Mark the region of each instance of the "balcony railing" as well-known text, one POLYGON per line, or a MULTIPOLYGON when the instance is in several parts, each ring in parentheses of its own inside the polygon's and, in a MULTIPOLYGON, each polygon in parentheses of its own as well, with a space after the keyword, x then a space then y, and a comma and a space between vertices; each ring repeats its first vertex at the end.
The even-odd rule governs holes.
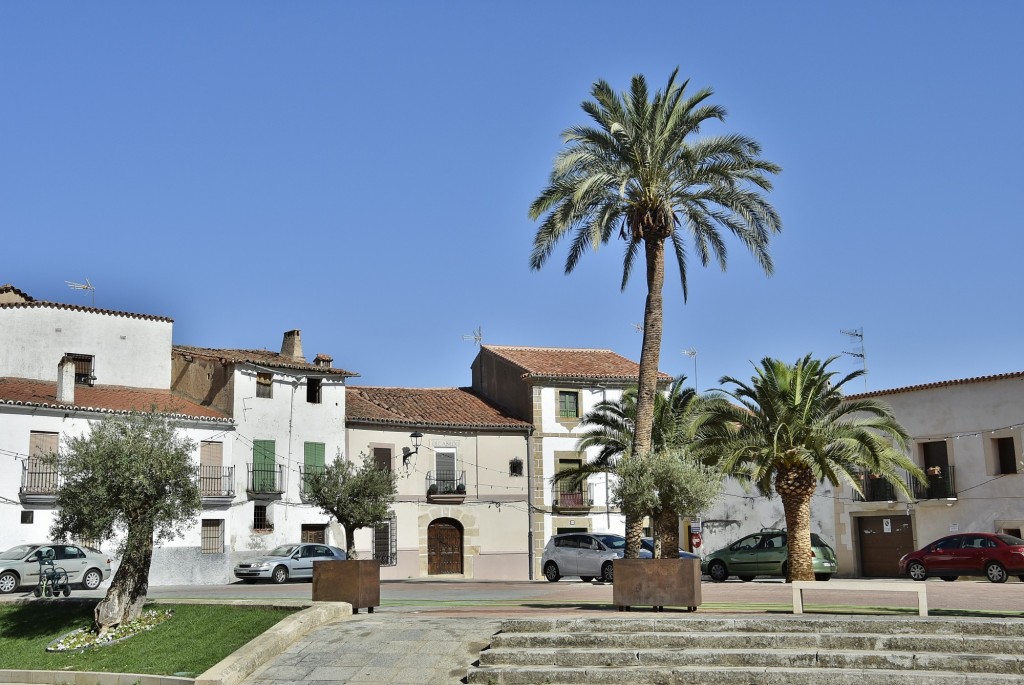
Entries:
POLYGON ((264 466, 258 466, 251 463, 247 465, 248 469, 247 490, 250 494, 259 495, 279 495, 283 493, 283 469, 282 465, 264 466))
POLYGON ((34 458, 22 463, 22 471, 21 486, 19 490, 19 497, 23 503, 52 503, 56 498, 56 494, 61 482, 59 474, 55 466, 41 463, 34 458))
POLYGON ((465 471, 456 472, 456 471, 441 470, 426 473, 426 492, 428 499, 441 499, 448 500, 464 498, 466 494, 465 471))
POLYGON ((300 500, 304 502, 308 501, 309 495, 308 487, 310 479, 314 476, 323 473, 323 467, 309 467, 299 466, 300 479, 299 483, 300 493, 299 491, 300 500))
POLYGON ((592 483, 580 484, 572 484, 567 481, 560 481, 552 484, 552 507, 563 510, 574 510, 587 509, 593 506, 594 498, 594 489, 592 483))
POLYGON ((877 475, 878 474, 861 473, 859 484, 863 491, 863 494, 854 490, 853 495, 853 501, 858 502, 895 502, 897 499, 896 489, 893 484, 877 475))
POLYGON ((924 468, 927 484, 923 484, 915 479, 913 483, 914 497, 919 500, 944 499, 950 499, 958 497, 955 485, 955 466, 947 466, 924 468))
POLYGON ((232 500, 235 494, 234 473, 234 466, 201 466, 199 468, 199 484, 201 498, 208 501, 217 500, 232 500))

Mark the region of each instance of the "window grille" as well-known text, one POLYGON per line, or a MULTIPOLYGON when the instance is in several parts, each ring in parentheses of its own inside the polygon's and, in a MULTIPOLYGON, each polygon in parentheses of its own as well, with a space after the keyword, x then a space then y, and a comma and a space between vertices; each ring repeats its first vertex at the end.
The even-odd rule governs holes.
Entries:
POLYGON ((514 458, 509 461, 509 475, 513 477, 523 477, 523 460, 517 457, 514 458))
POLYGON ((258 504, 254 506, 253 529, 259 531, 268 531, 273 530, 273 525, 269 518, 267 505, 260 505, 258 504))
POLYGON ((379 561, 381 566, 397 566, 397 519, 395 513, 391 512, 389 519, 374 526, 373 547, 373 558, 379 561))
POLYGON ((73 360, 75 367, 75 385, 87 385, 92 386, 95 380, 93 369, 94 356, 90 355, 67 353, 67 356, 73 360))
POLYGON ((221 519, 203 519, 201 530, 201 552, 204 554, 219 554, 224 552, 224 521, 221 519))

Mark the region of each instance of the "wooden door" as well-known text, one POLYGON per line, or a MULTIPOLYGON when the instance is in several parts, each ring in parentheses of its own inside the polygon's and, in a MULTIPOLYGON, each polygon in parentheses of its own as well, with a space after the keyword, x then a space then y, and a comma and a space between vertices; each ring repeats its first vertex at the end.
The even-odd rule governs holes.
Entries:
POLYGON ((463 572, 462 560, 463 556, 463 535, 461 525, 453 519, 437 519, 428 526, 428 575, 459 574, 463 572))
POLYGON ((898 564, 901 556, 915 550, 910 516, 902 515, 857 517, 861 575, 865 577, 898 577, 898 564))

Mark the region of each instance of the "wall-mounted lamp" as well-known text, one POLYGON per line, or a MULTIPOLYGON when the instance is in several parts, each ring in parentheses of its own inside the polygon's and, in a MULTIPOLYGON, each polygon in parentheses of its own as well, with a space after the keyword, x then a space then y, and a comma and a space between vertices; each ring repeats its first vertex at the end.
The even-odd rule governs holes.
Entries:
POLYGON ((410 438, 414 449, 403 448, 403 467, 408 467, 410 457, 418 453, 418 450, 422 443, 423 434, 417 431, 410 434, 410 438))

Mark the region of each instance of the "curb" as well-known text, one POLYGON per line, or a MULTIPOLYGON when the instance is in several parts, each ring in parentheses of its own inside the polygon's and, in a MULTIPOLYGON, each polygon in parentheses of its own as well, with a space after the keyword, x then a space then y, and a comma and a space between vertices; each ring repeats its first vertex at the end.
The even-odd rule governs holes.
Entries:
POLYGON ((307 607, 285 618, 194 679, 170 676, 100 672, 53 671, 31 670, 0 670, 0 684, 51 685, 237 685, 257 669, 281 653, 310 631, 320 626, 352 615, 352 605, 342 602, 317 602, 313 604, 304 600, 281 600, 269 602, 257 600, 154 600, 154 604, 216 604, 238 606, 307 607))

